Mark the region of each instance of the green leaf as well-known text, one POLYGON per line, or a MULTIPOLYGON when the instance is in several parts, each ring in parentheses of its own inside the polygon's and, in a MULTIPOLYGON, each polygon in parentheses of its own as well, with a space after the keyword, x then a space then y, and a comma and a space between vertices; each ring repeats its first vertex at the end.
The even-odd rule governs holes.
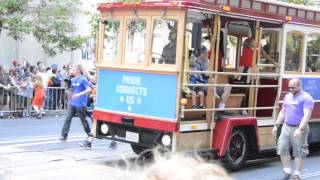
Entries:
POLYGON ((3 29, 8 30, 8 35, 14 39, 22 41, 24 36, 31 33, 39 43, 41 43, 45 53, 49 56, 54 56, 64 51, 74 50, 82 48, 88 37, 76 36, 71 35, 77 30, 75 26, 72 22, 72 18, 79 15, 80 0, 47 0, 37 5, 31 4, 32 0, 0 0, 0 34, 3 29))

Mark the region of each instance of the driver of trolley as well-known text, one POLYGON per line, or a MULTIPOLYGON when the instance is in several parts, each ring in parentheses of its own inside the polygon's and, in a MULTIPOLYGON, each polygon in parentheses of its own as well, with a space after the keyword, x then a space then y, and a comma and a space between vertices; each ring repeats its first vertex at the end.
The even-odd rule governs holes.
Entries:
POLYGON ((169 43, 168 44, 164 46, 161 57, 159 60, 159 63, 162 64, 162 63, 169 64, 175 64, 176 58, 176 47, 177 31, 174 29, 172 29, 169 34, 168 41, 169 39, 169 43))

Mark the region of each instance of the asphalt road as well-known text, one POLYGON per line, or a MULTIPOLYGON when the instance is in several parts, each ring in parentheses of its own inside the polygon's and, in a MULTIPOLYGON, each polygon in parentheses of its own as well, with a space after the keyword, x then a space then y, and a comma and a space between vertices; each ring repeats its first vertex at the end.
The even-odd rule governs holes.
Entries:
POLYGON ((60 133, 64 121, 64 117, 51 117, 42 119, 18 119, 0 120, 0 180, 5 179, 19 179, 24 180, 28 179, 32 180, 37 179, 41 180, 46 179, 102 179, 112 179, 119 172, 118 168, 111 167, 107 162, 115 161, 121 159, 136 157, 129 145, 122 143, 118 143, 116 149, 112 149, 108 148, 110 140, 95 140, 91 150, 80 147, 78 143, 86 139, 86 135, 78 118, 74 118, 71 126, 68 140, 64 142, 59 141, 60 133))
MULTIPOLYGON (((113 149, 108 148, 110 140, 97 140, 93 142, 93 147, 89 150, 79 147, 78 143, 84 140, 86 137, 79 118, 74 118, 70 131, 69 138, 65 143, 58 140, 62 126, 64 121, 64 117, 48 117, 40 120, 36 119, 0 119, 0 180, 5 179, 37 180, 56 179, 106 179, 110 180, 115 179, 125 179, 123 175, 126 171, 127 166, 123 162, 134 160, 136 156, 132 151, 130 145, 123 143, 118 143, 117 148, 113 149)), ((234 179, 245 180, 258 180, 262 179, 269 180, 277 179, 281 178, 281 165, 278 157, 251 161, 239 171, 230 173, 234 179)), ((313 153, 306 161, 303 173, 303 179, 320 180, 320 153, 313 153)))

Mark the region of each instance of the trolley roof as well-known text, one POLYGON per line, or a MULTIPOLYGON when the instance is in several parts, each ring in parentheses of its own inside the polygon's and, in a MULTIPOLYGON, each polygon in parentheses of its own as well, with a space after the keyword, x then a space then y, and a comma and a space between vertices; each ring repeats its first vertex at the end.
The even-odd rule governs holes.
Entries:
POLYGON ((125 0, 112 3, 98 3, 98 10, 102 12, 107 11, 121 10, 138 9, 157 9, 161 10, 170 9, 191 9, 203 11, 207 11, 214 12, 228 16, 240 17, 274 22, 285 23, 302 24, 314 26, 320 26, 320 9, 314 7, 298 5, 271 0, 186 0, 182 1, 162 0, 125 0))

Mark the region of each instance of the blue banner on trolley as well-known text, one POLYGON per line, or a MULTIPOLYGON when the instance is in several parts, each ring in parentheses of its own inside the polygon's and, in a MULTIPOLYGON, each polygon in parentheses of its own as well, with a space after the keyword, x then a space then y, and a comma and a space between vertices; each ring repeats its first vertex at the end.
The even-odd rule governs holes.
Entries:
POLYGON ((300 78, 301 82, 302 82, 302 86, 303 90, 309 93, 314 99, 315 100, 320 100, 320 78, 311 78, 305 77, 307 78, 300 78))
POLYGON ((98 80, 97 99, 96 108, 102 109, 143 115, 172 119, 176 119, 176 107, 177 77, 176 75, 150 74, 151 73, 131 72, 121 71, 100 69, 98 73, 98 80))

